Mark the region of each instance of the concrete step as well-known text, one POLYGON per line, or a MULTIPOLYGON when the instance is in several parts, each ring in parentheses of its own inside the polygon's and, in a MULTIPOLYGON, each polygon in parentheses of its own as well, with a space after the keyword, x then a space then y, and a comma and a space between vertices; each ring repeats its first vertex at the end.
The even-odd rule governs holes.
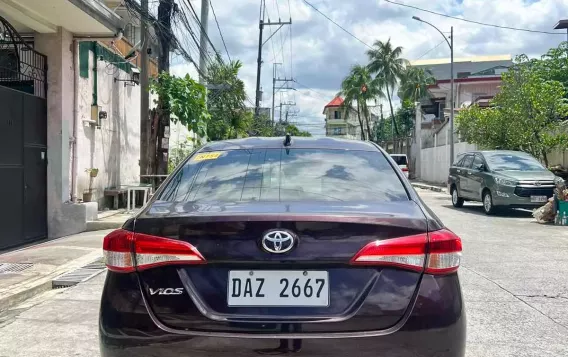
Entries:
POLYGON ((135 212, 126 212, 123 210, 118 211, 110 211, 100 212, 97 220, 87 221, 86 227, 86 231, 93 231, 113 229, 117 229, 121 227, 135 212))

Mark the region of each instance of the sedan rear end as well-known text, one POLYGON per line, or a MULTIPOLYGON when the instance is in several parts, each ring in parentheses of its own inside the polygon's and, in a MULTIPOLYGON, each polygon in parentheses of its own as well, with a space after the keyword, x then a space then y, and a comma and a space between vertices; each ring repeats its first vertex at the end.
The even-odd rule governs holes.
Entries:
POLYGON ((461 240, 444 227, 419 199, 380 149, 369 143, 305 139, 284 147, 280 139, 248 139, 235 142, 212 144, 190 158, 170 177, 144 211, 104 239, 104 250, 109 270, 101 303, 100 328, 101 351, 103 356, 229 356, 293 352, 308 356, 344 356, 349 353, 367 356, 464 356, 465 317, 457 271, 461 252, 461 240))

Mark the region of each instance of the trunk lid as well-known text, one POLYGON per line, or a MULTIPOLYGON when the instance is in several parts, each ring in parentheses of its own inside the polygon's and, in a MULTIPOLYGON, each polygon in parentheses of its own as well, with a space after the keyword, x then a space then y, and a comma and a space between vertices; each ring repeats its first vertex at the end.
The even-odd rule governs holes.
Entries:
POLYGON ((290 202, 178 203, 155 201, 136 219, 134 232, 184 241, 194 246, 206 260, 207 264, 157 267, 139 272, 141 282, 149 307, 161 322, 173 328, 207 331, 281 332, 283 325, 301 323, 304 332, 335 332, 384 329, 394 325, 412 304, 412 296, 418 285, 422 273, 385 267, 361 266, 349 265, 350 260, 369 242, 426 233, 428 229, 425 217, 419 206, 412 201, 374 203, 368 202, 290 202), (314 272, 327 272, 329 288, 329 306, 228 306, 230 271, 246 271, 252 274, 258 271, 303 271, 305 275, 314 272), (293 232, 299 241, 293 249, 285 254, 273 254, 262 248, 261 240, 265 233, 273 228, 293 232))

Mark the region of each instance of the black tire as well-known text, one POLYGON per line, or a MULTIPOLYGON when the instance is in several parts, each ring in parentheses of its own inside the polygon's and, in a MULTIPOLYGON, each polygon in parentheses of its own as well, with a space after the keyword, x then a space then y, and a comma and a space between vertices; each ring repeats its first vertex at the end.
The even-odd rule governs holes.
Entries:
POLYGON ((461 208, 462 207, 464 203, 464 199, 458 196, 458 192, 456 187, 454 185, 450 187, 452 188, 451 189, 452 205, 457 208, 461 208))
POLYGON ((484 190, 482 196, 482 200, 483 208, 484 212, 488 215, 493 215, 495 214, 497 210, 493 203, 491 192, 488 190, 484 190))

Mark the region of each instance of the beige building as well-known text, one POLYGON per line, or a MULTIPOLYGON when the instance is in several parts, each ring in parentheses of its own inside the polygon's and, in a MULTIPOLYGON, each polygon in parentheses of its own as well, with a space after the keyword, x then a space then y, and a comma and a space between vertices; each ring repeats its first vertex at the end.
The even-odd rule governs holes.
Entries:
MULTIPOLYGON (((325 114, 325 120, 326 136, 339 138, 361 140, 361 130, 357 115, 357 111, 353 108, 348 108, 343 106, 344 100, 339 96, 337 96, 325 106, 322 114, 325 114)), ((372 130, 374 124, 377 120, 377 116, 371 114, 371 120, 370 125, 372 130)), ((362 119, 365 124, 366 120, 363 116, 362 119)))

